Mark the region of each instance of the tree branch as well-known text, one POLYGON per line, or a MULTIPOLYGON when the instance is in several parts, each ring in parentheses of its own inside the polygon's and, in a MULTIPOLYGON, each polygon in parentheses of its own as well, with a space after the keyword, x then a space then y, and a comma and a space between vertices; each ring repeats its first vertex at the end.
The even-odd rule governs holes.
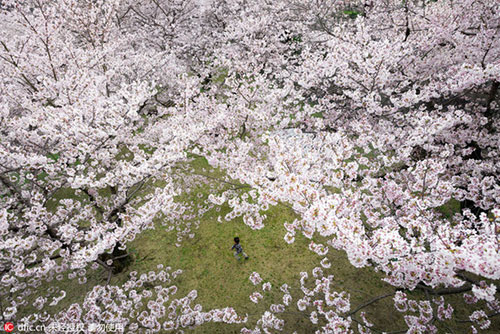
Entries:
POLYGON ((345 315, 348 316, 346 317, 353 315, 362 309, 380 300, 394 295, 396 293, 394 292, 375 297, 364 303, 360 305, 352 311, 345 315))

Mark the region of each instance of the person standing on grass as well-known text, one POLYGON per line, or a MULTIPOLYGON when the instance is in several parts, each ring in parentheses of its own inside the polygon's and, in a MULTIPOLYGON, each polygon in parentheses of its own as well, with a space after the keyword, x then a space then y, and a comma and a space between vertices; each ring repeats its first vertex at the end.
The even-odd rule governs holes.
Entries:
POLYGON ((239 237, 235 237, 234 240, 234 244, 231 249, 231 250, 235 249, 234 256, 239 262, 240 260, 240 254, 242 254, 244 256, 245 260, 248 260, 249 258, 247 254, 243 252, 243 249, 239 242, 239 237))

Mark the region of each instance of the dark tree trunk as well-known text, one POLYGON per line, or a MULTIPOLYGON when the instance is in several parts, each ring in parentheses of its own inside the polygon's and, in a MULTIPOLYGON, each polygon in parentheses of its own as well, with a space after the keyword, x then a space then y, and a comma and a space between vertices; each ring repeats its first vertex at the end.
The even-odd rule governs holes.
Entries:
POLYGON ((113 260, 112 267, 113 274, 117 274, 121 272, 129 266, 132 262, 132 256, 125 250, 119 249, 122 245, 119 243, 117 243, 114 248, 111 254, 109 253, 104 253, 99 256, 100 260, 106 263, 109 259, 113 260))

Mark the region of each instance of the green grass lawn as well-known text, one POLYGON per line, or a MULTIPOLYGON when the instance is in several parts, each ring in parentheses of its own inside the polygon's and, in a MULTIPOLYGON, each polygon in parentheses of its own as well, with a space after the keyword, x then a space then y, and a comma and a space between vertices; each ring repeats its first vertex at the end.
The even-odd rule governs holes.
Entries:
MULTIPOLYGON (((289 218, 290 213, 279 207, 269 213, 269 224, 260 231, 253 231, 240 220, 218 223, 214 216, 205 218, 196 233, 196 237, 183 242, 182 247, 175 247, 175 234, 160 230, 143 232, 131 245, 139 254, 153 254, 148 260, 138 264, 136 270, 147 270, 161 262, 174 268, 182 268, 184 272, 177 281, 180 295, 186 294, 194 288, 199 292, 197 302, 204 306, 204 310, 233 306, 239 314, 257 314, 264 310, 264 305, 269 306, 275 288, 268 292, 270 298, 266 298, 257 305, 250 302, 249 295, 258 288, 252 285, 249 280, 250 274, 255 271, 260 273, 264 279, 272 282, 274 287, 279 284, 298 280, 300 271, 312 269, 319 257, 311 252, 303 252, 308 242, 302 238, 294 245, 287 247, 282 237, 276 237, 284 230, 281 219, 289 218), (245 252, 250 256, 249 260, 236 261, 231 250, 233 236, 239 236, 245 252)), ((231 332, 227 326, 216 325, 212 326, 203 326, 195 331, 200 333, 231 332)), ((233 330, 237 330, 241 326, 234 326, 233 330)))

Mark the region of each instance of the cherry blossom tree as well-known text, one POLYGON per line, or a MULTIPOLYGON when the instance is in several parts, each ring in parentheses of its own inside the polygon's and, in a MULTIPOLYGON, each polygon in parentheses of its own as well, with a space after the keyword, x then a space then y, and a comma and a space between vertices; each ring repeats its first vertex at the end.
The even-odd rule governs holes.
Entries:
MULTIPOLYGON (((472 278, 473 274, 489 280, 498 279, 498 228, 498 107, 499 43, 498 4, 492 1, 430 2, 372 2, 349 7, 340 1, 335 3, 319 2, 290 4, 288 19, 294 22, 302 19, 306 27, 288 33, 295 38, 290 41, 299 57, 281 51, 282 63, 292 62, 278 75, 273 72, 275 64, 264 64, 250 79, 235 71, 226 82, 235 93, 231 105, 248 105, 251 110, 244 119, 245 135, 228 144, 225 153, 212 152, 208 161, 227 170, 231 177, 252 186, 258 195, 258 202, 231 195, 217 197, 216 202, 226 200, 234 209, 227 219, 243 214, 244 221, 253 228, 263 228, 265 219, 261 212, 271 205, 286 203, 301 217, 287 225, 286 241, 293 242, 296 233, 301 232, 309 239, 319 235, 328 239, 328 246, 345 251, 355 267, 371 266, 385 273, 387 282, 396 287, 410 290, 419 289, 431 295, 462 294, 469 302, 471 290, 475 300, 487 300, 486 312, 471 314, 471 321, 482 319, 481 329, 487 328, 487 315, 498 315, 496 285, 472 278), (454 201, 459 201, 462 210, 452 217, 444 217, 442 207, 454 201), (270 78, 277 80, 271 85, 264 84, 270 78)), ((407 323, 411 331, 435 330, 434 319, 427 309, 420 317, 408 318, 407 323)), ((312 242, 311 249, 321 255, 327 255, 328 247, 312 242)))
MULTIPOLYGON (((261 316, 255 328, 241 330, 247 333, 279 331, 287 326, 279 315, 294 304, 296 314, 305 315, 320 333, 383 332, 361 311, 381 299, 393 298, 395 310, 402 312, 409 333, 438 332, 440 323, 454 317, 453 306, 443 298, 449 295, 461 295, 472 311, 462 324, 473 331, 488 328, 500 312, 497 287, 500 276, 499 88, 500 76, 500 5, 496 0, 393 1, 325 1, 319 0, 201 1, 175 0, 117 1, 36 0, 19 2, 3 1, 2 15, 9 20, 0 39, 0 215, 1 231, 0 274, 3 320, 15 319, 18 309, 26 304, 24 297, 59 272, 84 281, 87 267, 100 264, 111 276, 128 265, 127 243, 160 220, 169 225, 188 207, 173 200, 183 190, 175 176, 190 152, 205 157, 211 166, 224 170, 228 178, 219 181, 239 186, 221 191, 214 188, 209 200, 212 206, 229 205, 232 211, 220 219, 230 220, 241 215, 245 223, 256 230, 266 226, 266 210, 279 204, 294 210, 297 220, 285 223, 284 242, 293 243, 298 232, 310 239, 309 249, 324 258, 313 271, 314 283, 304 271, 298 287, 301 297, 292 297, 287 286, 282 286, 283 300, 261 316), (372 267, 395 289, 353 308, 347 291, 336 291, 329 249, 343 250, 354 268, 372 267), (460 208, 450 215, 443 214, 445 208, 455 202, 460 208), (424 298, 413 299, 408 292, 420 290, 424 298)), ((110 309, 106 316, 128 323, 127 330, 142 332, 184 328, 210 321, 244 322, 233 308, 203 312, 201 306, 189 307, 197 292, 170 303, 168 320, 162 324, 169 287, 156 286, 157 299, 148 301, 149 312, 122 317, 121 312, 128 312, 143 299, 129 289, 137 286, 136 277, 122 287, 96 287, 82 305, 75 304, 65 312, 30 320, 85 319, 104 323, 107 318, 96 310, 100 293, 110 309), (110 302, 112 295, 124 303, 110 302)), ((267 289, 279 289, 274 282, 266 282, 248 300, 257 304, 267 289)), ((165 271, 139 279, 166 282, 165 271)), ((249 280, 258 285, 265 274, 253 274, 249 280)), ((42 298, 36 302, 40 311, 47 301, 42 298)))
MULTIPOLYGON (((180 208, 172 199, 179 191, 172 181, 170 170, 177 163, 186 159, 186 151, 204 130, 186 105, 196 80, 186 77, 181 60, 169 51, 149 51, 149 45, 139 45, 140 37, 127 29, 120 29, 118 17, 122 9, 119 2, 32 1, 24 3, 14 3, 6 13, 14 30, 12 38, 1 40, 2 82, 1 155, 2 211, 2 253, 1 257, 2 287, 4 293, 35 288, 53 272, 64 273, 85 269, 89 263, 97 262, 111 273, 121 271, 129 260, 125 244, 146 228, 152 228, 155 216, 175 217, 180 208), (182 96, 172 93, 160 95, 160 91, 169 87, 155 78, 161 78, 182 92, 182 96), (167 109, 174 103, 185 103, 183 108, 167 109), (159 179, 163 186, 154 186, 159 179), (146 197, 144 189, 151 189, 146 197)), ((6 307, 13 312, 25 303, 21 294, 6 307)))

